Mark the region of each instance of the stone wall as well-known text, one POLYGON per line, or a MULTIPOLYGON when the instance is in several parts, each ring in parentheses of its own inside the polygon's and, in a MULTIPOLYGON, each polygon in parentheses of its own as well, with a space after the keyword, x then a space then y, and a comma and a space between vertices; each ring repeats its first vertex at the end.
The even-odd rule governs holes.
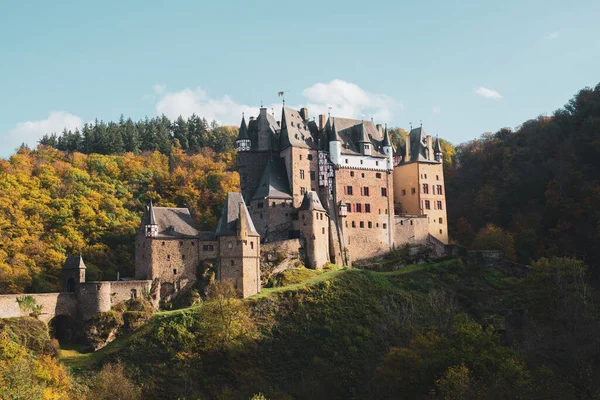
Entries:
POLYGON ((20 309, 16 299, 23 296, 30 296, 34 298, 37 305, 41 305, 42 309, 39 318, 43 322, 47 323, 57 315, 66 315, 74 318, 77 317, 77 297, 75 293, 44 293, 42 294, 20 294, 0 295, 0 318, 19 317, 29 315, 29 312, 22 312, 20 309))
POLYGON ((111 310, 111 281, 102 281, 100 282, 88 282, 79 284, 77 288, 78 314, 83 321, 87 320, 99 313, 111 310))
POLYGON ((429 235, 427 217, 425 216, 394 216, 394 246, 397 248, 407 243, 412 244, 427 244, 429 235))
POLYGON ((288 236, 289 227, 286 225, 292 221, 292 215, 295 211, 291 200, 271 199, 252 200, 248 208, 253 222, 258 233, 259 233, 263 239, 275 232, 282 231, 288 236))
POLYGON ((236 289, 245 297, 258 293, 260 290, 260 237, 249 236, 247 240, 243 241, 234 236, 223 236, 219 238, 219 262, 218 277, 220 281, 231 282, 236 289))
POLYGON ((130 281, 114 281, 110 282, 111 305, 114 305, 121 302, 126 301, 132 298, 134 294, 131 290, 135 290, 135 297, 140 298, 144 296, 144 293, 150 293, 152 282, 151 280, 134 280, 130 281))
POLYGON ((197 239, 169 239, 157 238, 151 240, 152 252, 152 276, 148 276, 146 279, 153 280, 158 278, 161 283, 167 283, 161 286, 161 294, 163 297, 171 294, 169 290, 177 290, 186 288, 196 280, 199 263, 199 243, 197 239))
POLYGON ((329 262, 329 217, 325 212, 313 210, 304 210, 299 213, 300 230, 304 236, 306 249, 305 254, 305 264, 307 268, 321 269, 325 263, 329 262))

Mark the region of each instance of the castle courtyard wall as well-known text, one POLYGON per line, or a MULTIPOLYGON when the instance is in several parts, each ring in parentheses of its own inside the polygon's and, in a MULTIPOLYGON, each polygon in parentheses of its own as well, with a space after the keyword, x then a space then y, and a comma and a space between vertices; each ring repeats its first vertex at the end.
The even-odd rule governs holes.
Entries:
POLYGON ((75 318, 77 315, 77 297, 75 293, 44 293, 42 294, 18 294, 0 295, 0 318, 21 317, 28 316, 30 312, 22 312, 17 301, 17 297, 29 296, 33 297, 37 305, 41 305, 42 309, 39 318, 43 322, 48 323, 53 318, 58 315, 65 315, 75 318))
POLYGON ((152 284, 152 280, 133 280, 131 281, 111 281, 110 284, 111 306, 128 300, 132 298, 133 294, 132 290, 135 290, 135 298, 142 298, 145 293, 150 293, 152 284))
POLYGON ((394 221, 395 225, 394 230, 394 240, 395 248, 399 248, 405 244, 427 244, 429 234, 427 216, 394 216, 394 221))

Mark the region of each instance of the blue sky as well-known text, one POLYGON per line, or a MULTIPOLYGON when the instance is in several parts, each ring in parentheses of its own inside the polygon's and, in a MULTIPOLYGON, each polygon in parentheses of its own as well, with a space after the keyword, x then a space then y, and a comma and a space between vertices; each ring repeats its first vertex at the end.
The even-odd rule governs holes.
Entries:
POLYGON ((117 120, 121 114, 136 119, 163 113, 171 117, 193 113, 228 124, 238 124, 242 112, 255 114, 262 100, 267 107, 280 108, 278 91, 286 90, 286 103, 291 106, 307 106, 312 117, 332 106, 334 115, 369 119, 405 128, 422 120, 425 130, 457 143, 478 137, 481 133, 516 126, 530 118, 550 113, 565 104, 579 89, 600 83, 600 1, 421 1, 314 1, 292 2, 258 1, 128 1, 89 2, 73 1, 4 1, 0 8, 0 158, 9 155, 24 140, 33 145, 44 131, 61 131, 63 126, 73 127, 94 119, 117 120))

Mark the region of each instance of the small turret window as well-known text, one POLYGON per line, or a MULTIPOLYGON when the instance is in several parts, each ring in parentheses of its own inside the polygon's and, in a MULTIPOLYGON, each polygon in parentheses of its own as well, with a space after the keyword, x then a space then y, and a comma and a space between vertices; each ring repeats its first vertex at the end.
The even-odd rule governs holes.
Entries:
POLYGON ((232 242, 228 242, 228 245, 227 245, 230 250, 233 246, 232 242))

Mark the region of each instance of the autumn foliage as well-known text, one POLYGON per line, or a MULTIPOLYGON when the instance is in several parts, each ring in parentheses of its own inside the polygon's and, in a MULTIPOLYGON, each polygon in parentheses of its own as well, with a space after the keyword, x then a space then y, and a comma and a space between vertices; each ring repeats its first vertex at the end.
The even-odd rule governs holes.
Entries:
POLYGON ((106 155, 63 152, 47 146, 40 146, 35 150, 21 149, 7 160, 0 159, 0 293, 60 291, 60 269, 68 254, 83 254, 86 263, 88 280, 115 279, 118 271, 121 276, 131 276, 133 272, 133 238, 139 225, 144 205, 151 199, 159 206, 189 206, 199 228, 214 229, 227 192, 239 190, 239 174, 232 170, 233 152, 216 153, 206 147, 197 154, 189 155, 179 148, 172 148, 169 157, 157 151, 140 154, 106 155))

